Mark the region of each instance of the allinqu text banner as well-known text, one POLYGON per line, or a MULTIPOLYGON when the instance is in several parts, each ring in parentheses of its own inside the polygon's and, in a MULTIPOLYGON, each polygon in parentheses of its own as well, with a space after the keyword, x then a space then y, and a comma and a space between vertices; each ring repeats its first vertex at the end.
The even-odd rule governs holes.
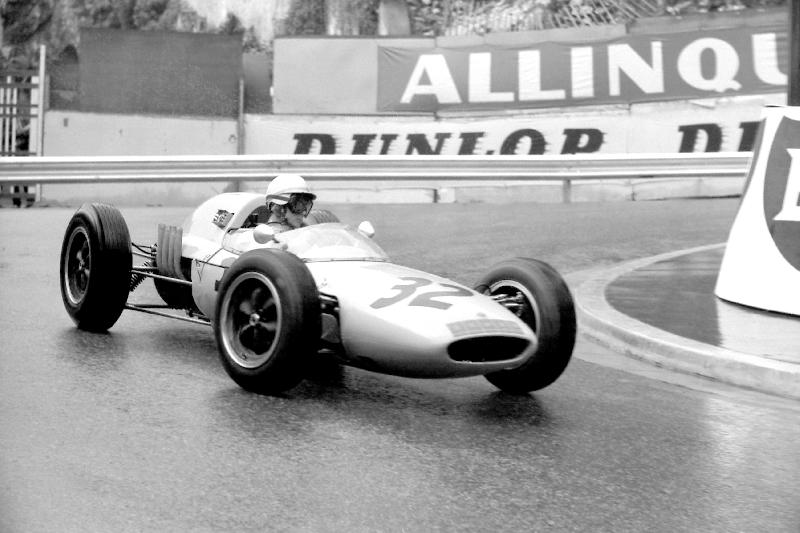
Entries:
POLYGON ((658 34, 640 34, 602 41, 580 42, 549 42, 521 47, 483 46, 451 48, 420 48, 378 47, 378 87, 377 110, 385 112, 434 112, 442 110, 464 110, 553 107, 596 104, 627 104, 639 102, 730 96, 785 90, 787 85, 788 57, 788 27, 744 27, 658 34))

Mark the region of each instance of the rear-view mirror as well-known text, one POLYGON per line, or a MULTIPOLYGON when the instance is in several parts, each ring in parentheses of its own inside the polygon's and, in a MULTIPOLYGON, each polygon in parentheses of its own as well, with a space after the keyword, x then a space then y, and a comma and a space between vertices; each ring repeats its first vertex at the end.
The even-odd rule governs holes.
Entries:
POLYGON ((369 238, 373 238, 375 234, 375 230, 372 224, 368 221, 362 221, 357 228, 359 232, 363 234, 369 238))

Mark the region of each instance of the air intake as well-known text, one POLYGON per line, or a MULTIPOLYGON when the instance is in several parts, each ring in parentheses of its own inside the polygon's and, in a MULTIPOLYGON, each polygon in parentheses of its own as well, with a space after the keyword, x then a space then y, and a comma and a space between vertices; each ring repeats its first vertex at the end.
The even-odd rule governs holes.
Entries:
POLYGON ((523 338, 500 336, 484 336, 463 339, 455 341, 448 346, 448 354, 452 360, 463 362, 493 362, 516 359, 529 347, 530 342, 523 338))

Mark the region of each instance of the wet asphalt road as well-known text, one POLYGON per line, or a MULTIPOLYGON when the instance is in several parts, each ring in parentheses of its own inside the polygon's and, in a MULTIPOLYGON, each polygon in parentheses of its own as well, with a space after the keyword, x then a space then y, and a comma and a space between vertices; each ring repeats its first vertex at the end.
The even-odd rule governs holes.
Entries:
MULTIPOLYGON (((58 287, 58 256, 64 229, 74 209, 2 210, 0 219, 0 532, 210 531, 748 531, 800 531, 800 404, 669 373, 632 362, 581 340, 567 372, 551 387, 523 398, 501 394, 482 378, 432 381, 406 379, 323 365, 315 376, 284 397, 257 396, 238 390, 219 365, 210 328, 127 312, 108 335, 76 331, 63 308, 58 287)), ((735 200, 609 204, 473 206, 329 206, 346 222, 369 218, 379 231, 376 238, 397 262, 433 271, 469 283, 493 261, 513 255, 534 255, 567 272, 693 246, 724 241, 737 205, 735 200)), ((123 210, 135 240, 153 242, 157 222, 179 223, 189 208, 142 208, 123 210)), ((147 286, 140 298, 154 294, 147 286)))

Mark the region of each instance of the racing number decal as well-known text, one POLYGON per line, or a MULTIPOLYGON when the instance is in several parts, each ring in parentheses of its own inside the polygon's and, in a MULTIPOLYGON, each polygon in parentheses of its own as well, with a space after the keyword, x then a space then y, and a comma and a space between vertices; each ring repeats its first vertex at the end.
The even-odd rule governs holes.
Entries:
MULTIPOLYGON (((428 307, 445 310, 449 308, 453 304, 435 299, 441 297, 467 297, 473 295, 470 291, 455 285, 441 283, 437 285, 450 290, 427 291, 419 294, 409 302, 408 306, 415 306, 428 307)), ((392 305, 412 296, 420 288, 433 284, 433 282, 424 278, 410 277, 403 277, 402 280, 409 281, 409 284, 398 284, 393 286, 392 289, 398 291, 395 295, 388 297, 380 298, 371 304, 371 308, 380 309, 392 305)))
POLYGON ((434 291, 422 293, 413 299, 409 304, 411 306, 419 306, 430 307, 440 309, 448 309, 452 304, 433 299, 436 297, 441 297, 445 296, 454 297, 468 297, 472 295, 471 292, 459 286, 441 283, 440 286, 451 290, 434 291))
POLYGON ((383 308, 398 302, 411 296, 419 288, 431 284, 431 281, 423 278, 409 277, 402 277, 401 279, 412 282, 409 284, 399 284, 392 287, 393 290, 398 290, 397 294, 391 297, 380 298, 371 304, 371 307, 377 309, 383 308))

